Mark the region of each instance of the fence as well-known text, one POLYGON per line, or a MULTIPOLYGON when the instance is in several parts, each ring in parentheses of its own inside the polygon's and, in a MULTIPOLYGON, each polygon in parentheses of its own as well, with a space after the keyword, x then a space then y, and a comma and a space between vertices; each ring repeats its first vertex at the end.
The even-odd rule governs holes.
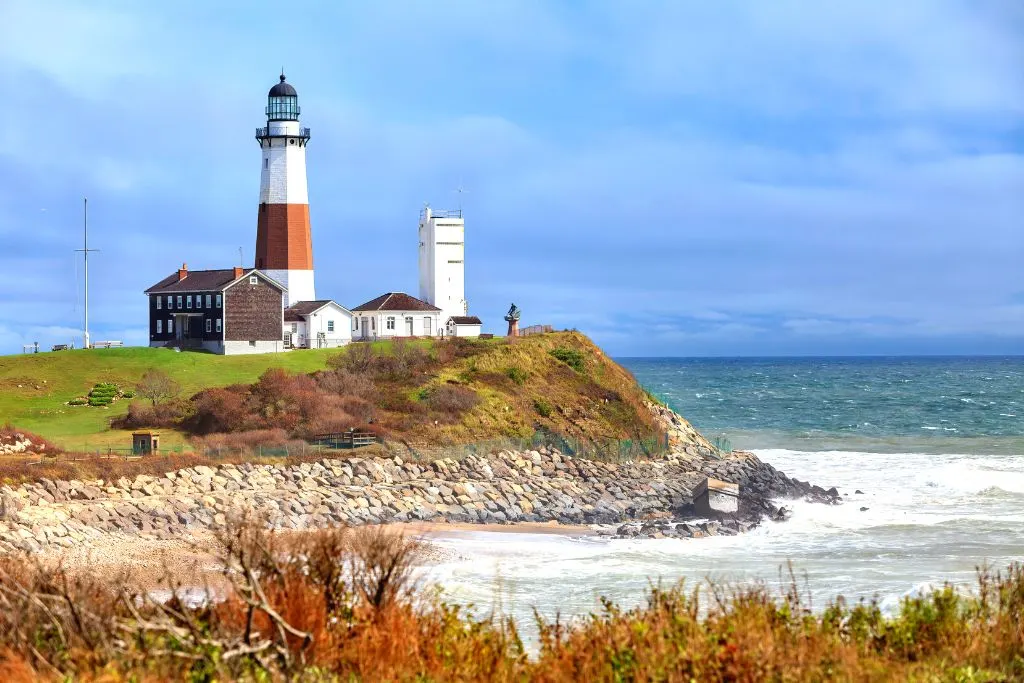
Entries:
POLYGON ((563 454, 595 460, 617 462, 660 455, 669 451, 669 438, 667 433, 650 436, 646 438, 595 440, 563 436, 547 430, 538 430, 530 437, 509 437, 466 444, 432 447, 426 447, 404 444, 409 453, 416 459, 425 460, 441 457, 459 459, 472 455, 486 455, 503 450, 523 451, 547 447, 556 449, 563 454))
POLYGON ((524 328, 520 328, 519 333, 520 336, 526 336, 553 332, 553 327, 550 325, 534 325, 524 328))
POLYGON ((335 449, 350 449, 357 448, 374 444, 380 441, 379 437, 373 433, 353 430, 349 430, 348 432, 317 435, 310 440, 310 444, 335 449))

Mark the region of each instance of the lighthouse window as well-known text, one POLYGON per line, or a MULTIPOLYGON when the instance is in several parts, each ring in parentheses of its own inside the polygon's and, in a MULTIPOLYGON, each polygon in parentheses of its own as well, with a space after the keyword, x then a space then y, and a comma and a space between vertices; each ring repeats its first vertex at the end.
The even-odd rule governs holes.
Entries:
POLYGON ((270 159, 266 158, 264 160, 264 167, 266 170, 269 166, 269 160, 270 159))

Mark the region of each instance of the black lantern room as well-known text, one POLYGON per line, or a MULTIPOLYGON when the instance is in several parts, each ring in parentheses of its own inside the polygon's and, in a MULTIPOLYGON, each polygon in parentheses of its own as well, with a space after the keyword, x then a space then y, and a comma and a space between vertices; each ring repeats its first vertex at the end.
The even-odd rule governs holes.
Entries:
POLYGON ((268 121, 295 121, 299 120, 300 108, 297 102, 297 93, 294 87, 286 82, 284 73, 282 72, 279 83, 275 84, 268 93, 268 104, 266 110, 268 121))

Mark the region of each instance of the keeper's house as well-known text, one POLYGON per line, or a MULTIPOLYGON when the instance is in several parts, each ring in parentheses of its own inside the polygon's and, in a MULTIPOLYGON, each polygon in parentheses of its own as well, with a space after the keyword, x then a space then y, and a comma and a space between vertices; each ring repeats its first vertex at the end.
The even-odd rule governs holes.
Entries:
POLYGON ((352 338, 358 340, 371 340, 396 337, 440 336, 443 331, 441 327, 441 308, 401 292, 389 292, 352 309, 353 321, 352 338))
POLYGON ((145 291, 149 299, 149 331, 151 347, 201 348, 215 353, 227 355, 284 351, 284 342, 282 337, 285 287, 259 270, 238 268, 189 272, 185 263, 181 268, 145 291))

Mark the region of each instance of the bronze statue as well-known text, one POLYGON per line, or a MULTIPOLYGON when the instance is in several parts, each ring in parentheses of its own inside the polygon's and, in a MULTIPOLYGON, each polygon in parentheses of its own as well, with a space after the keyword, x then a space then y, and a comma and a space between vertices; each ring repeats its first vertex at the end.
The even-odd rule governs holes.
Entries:
POLYGON ((520 309, 513 302, 508 312, 504 318, 509 323, 508 332, 509 337, 519 337, 519 322, 521 315, 520 309))

